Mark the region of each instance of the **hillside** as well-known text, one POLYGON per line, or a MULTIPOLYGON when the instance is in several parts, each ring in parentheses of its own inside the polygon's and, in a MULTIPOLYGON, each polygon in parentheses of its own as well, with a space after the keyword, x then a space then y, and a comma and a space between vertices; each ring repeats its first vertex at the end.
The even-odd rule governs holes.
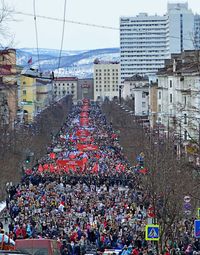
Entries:
MULTIPOLYGON (((73 51, 63 51, 60 63, 60 67, 58 71, 58 62, 59 50, 49 49, 39 49, 40 66, 43 72, 54 71, 56 75, 65 76, 76 76, 80 78, 92 77, 93 67, 93 63, 94 59, 98 58, 101 60, 115 61, 119 61, 119 48, 106 48, 104 49, 87 50, 73 51)), ((17 64, 26 67, 28 66, 27 61, 32 57, 32 68, 38 68, 38 58, 36 49, 28 48, 22 48, 17 50, 17 64)))

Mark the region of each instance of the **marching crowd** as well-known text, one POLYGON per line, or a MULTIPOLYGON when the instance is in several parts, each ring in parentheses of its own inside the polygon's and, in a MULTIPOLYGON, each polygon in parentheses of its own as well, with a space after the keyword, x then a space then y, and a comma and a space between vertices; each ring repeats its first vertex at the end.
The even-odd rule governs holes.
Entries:
MULTIPOLYGON (((90 106, 86 99, 82 105, 74 106, 57 136, 52 138, 52 143, 48 146, 46 155, 38 161, 38 164, 31 169, 27 169, 20 184, 9 189, 9 197, 7 201, 7 206, 11 219, 9 226, 9 236, 14 239, 35 238, 45 238, 56 239, 62 242, 61 254, 77 255, 86 253, 88 247, 95 247, 100 253, 107 249, 121 250, 122 255, 131 255, 153 254, 155 250, 154 243, 145 241, 144 234, 148 209, 150 205, 145 191, 140 185, 140 175, 136 174, 127 160, 119 143, 119 138, 112 128, 112 124, 107 122, 98 105, 90 106)), ((169 244, 163 252, 167 255, 171 252, 175 254, 192 254, 200 249, 198 241, 189 247, 190 241, 185 239, 185 243, 169 244)))

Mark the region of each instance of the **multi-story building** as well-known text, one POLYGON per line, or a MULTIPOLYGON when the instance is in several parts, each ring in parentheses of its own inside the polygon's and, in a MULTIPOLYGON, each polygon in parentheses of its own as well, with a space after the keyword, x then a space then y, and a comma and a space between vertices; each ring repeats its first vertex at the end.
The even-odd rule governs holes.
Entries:
MULTIPOLYGON (((188 9, 188 3, 168 3, 168 11, 166 15, 162 16, 154 15, 156 16, 149 16, 145 13, 142 13, 134 17, 120 17, 120 48, 121 70, 121 81, 123 82, 125 78, 130 77, 137 73, 144 75, 154 76, 158 70, 160 68, 164 67, 164 60, 170 57, 171 53, 179 53, 185 50, 189 50, 194 49, 194 39, 195 22, 194 15, 191 10, 188 9)), ((198 16, 196 18, 196 32, 199 25, 198 16)), ((200 32, 197 37, 200 36, 200 32)))
POLYGON ((195 49, 200 49, 200 15, 196 14, 194 17, 194 32, 195 30, 194 34, 195 33, 194 37, 194 41, 195 49))
POLYGON ((5 124, 12 128, 14 127, 14 124, 17 118, 17 79, 19 72, 16 67, 16 50, 14 49, 6 49, 0 51, 0 102, 1 100, 0 107, 0 125, 5 124))
POLYGON ((94 62, 94 71, 93 75, 94 81, 94 99, 95 101, 100 99, 105 100, 103 99, 107 98, 111 100, 115 97, 119 97, 119 93, 120 75, 120 66, 119 62, 117 62, 99 61, 97 58, 94 62))
POLYGON ((183 140, 194 139, 198 139, 199 135, 200 119, 200 65, 200 51, 186 51, 181 54, 172 55, 172 59, 166 62, 165 68, 159 70, 158 74, 157 107, 158 111, 157 116, 157 121, 163 124, 167 128, 173 129, 179 136, 183 140))
POLYGON ((44 108, 48 107, 51 103, 53 98, 52 95, 52 80, 48 79, 37 78, 36 81, 36 111, 39 112, 43 110, 44 108))
POLYGON ((168 16, 148 16, 147 13, 141 13, 135 17, 120 17, 120 50, 121 72, 121 78, 123 83, 125 78, 130 77, 137 73, 141 75, 147 74, 152 75, 156 73, 159 68, 163 67, 164 63, 164 59, 169 58, 168 23, 168 16))
POLYGON ((78 85, 77 94, 77 98, 78 100, 82 100, 83 98, 87 98, 93 100, 94 100, 94 82, 93 78, 88 78, 86 79, 78 79, 78 85))
POLYGON ((25 123, 29 123, 33 121, 35 116, 37 112, 36 105, 37 107, 36 100, 36 77, 30 77, 25 75, 21 75, 20 78, 20 91, 18 101, 19 99, 19 105, 24 115, 24 121, 25 123))
POLYGON ((128 98, 132 98, 134 102, 134 113, 137 117, 138 116, 148 115, 149 111, 149 80, 147 76, 141 76, 137 74, 129 78, 126 78, 124 82, 123 94, 122 95, 124 99, 128 98))
POLYGON ((78 78, 76 77, 58 77, 54 79, 53 84, 53 96, 54 100, 58 100, 63 97, 67 95, 72 95, 74 100, 77 100, 77 96, 78 78))
POLYGON ((169 30, 169 52, 172 53, 179 53, 184 51, 185 50, 189 50, 194 49, 194 43, 193 39, 194 35, 194 15, 190 9, 188 9, 188 3, 186 2, 184 3, 168 3, 168 11, 167 16, 168 14, 169 30))

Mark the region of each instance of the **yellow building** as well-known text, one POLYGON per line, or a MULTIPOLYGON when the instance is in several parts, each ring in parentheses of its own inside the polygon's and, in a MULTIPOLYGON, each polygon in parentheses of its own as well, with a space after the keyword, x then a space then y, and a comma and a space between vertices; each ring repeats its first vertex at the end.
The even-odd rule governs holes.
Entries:
POLYGON ((23 75, 21 75, 20 80, 19 100, 19 105, 24 111, 25 114, 26 112, 27 117, 24 121, 29 123, 32 122, 36 113, 36 77, 30 77, 23 75))

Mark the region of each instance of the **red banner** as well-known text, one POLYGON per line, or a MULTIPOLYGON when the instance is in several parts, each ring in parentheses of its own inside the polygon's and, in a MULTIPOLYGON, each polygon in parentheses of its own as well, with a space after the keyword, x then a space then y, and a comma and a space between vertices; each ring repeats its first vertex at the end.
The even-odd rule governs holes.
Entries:
POLYGON ((98 150, 98 146, 97 145, 87 144, 77 144, 77 149, 80 150, 85 151, 94 150, 98 150))
POLYGON ((82 161, 84 160, 66 160, 62 159, 64 160, 57 160, 57 165, 60 166, 65 167, 63 166, 67 166, 71 167, 69 166, 73 166, 77 167, 75 166, 83 167, 84 162, 82 161))
POLYGON ((83 130, 79 129, 78 131, 77 129, 76 136, 85 137, 89 136, 92 134, 87 130, 83 130))

